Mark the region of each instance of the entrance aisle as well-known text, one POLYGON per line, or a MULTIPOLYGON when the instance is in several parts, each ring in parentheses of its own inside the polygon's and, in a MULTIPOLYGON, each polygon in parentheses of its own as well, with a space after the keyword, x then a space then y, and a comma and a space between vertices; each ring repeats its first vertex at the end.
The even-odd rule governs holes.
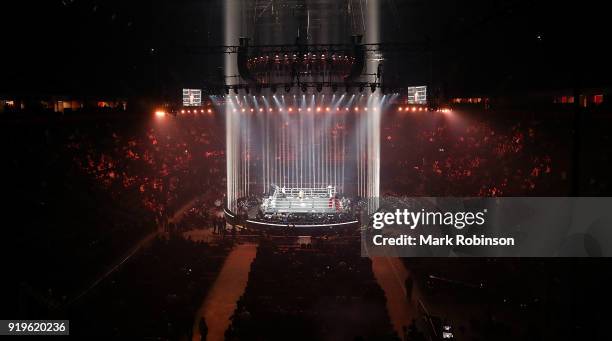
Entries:
POLYGON ((257 248, 257 244, 242 244, 236 246, 229 254, 225 261, 219 274, 208 294, 194 322, 193 336, 192 341, 200 341, 199 323, 201 315, 204 317, 208 328, 208 333, 207 340, 212 341, 223 340, 225 332, 230 325, 230 318, 236 308, 236 303, 245 290, 247 283, 251 264, 255 257, 257 248))
POLYGON ((405 281, 408 277, 409 273, 402 262, 399 258, 383 257, 372 257, 372 268, 375 277, 378 283, 385 293, 387 302, 387 309, 394 329, 400 338, 403 334, 402 327, 407 327, 416 316, 415 308, 406 296, 405 285, 405 281))

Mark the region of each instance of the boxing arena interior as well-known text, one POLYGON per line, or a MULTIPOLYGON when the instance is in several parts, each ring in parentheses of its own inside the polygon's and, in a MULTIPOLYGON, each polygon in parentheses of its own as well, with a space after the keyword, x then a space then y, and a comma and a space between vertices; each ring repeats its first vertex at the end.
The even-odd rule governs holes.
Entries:
POLYGON ((450 340, 608 340, 610 332, 602 312, 607 309, 612 237, 612 70, 607 11, 601 2, 491 0, 153 0, 145 3, 125 0, 25 0, 0 3, 1 60, 0 83, 0 127, 2 134, 4 275, 0 301, 0 337, 22 335, 41 339, 50 336, 80 340, 386 340, 419 341, 450 340))

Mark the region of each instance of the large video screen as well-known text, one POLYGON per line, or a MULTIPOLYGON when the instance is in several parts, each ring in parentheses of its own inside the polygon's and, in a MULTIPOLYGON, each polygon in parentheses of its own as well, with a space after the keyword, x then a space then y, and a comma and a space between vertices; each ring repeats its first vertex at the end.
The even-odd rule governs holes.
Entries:
POLYGON ((407 99, 408 103, 413 104, 426 104, 427 102, 427 86, 410 86, 412 87, 408 87, 408 92, 407 99))
POLYGON ((201 106, 202 102, 202 93, 201 89, 183 89, 183 106, 201 106))

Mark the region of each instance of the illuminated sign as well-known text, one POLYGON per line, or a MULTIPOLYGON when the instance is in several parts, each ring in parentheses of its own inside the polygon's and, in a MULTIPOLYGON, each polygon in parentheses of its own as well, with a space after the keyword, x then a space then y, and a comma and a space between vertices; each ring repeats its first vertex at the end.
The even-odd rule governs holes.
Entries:
POLYGON ((445 339, 453 339, 454 337, 453 333, 451 331, 451 326, 447 325, 443 326, 442 338, 445 339))
POLYGON ((201 89, 183 89, 183 106, 201 106, 202 104, 202 93, 201 89))
POLYGON ((412 87, 408 87, 408 94, 407 99, 409 104, 426 104, 427 102, 427 86, 416 86, 412 87))

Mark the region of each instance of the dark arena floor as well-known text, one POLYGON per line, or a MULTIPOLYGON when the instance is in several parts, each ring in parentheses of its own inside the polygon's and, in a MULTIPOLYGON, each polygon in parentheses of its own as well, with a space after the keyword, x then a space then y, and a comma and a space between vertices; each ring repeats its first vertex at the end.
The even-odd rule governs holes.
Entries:
POLYGON ((62 0, 0 3, 4 66, 0 76, 0 151, 3 174, 3 285, 0 291, 0 336, 62 334, 75 340, 239 341, 243 340, 416 341, 610 340, 605 314, 610 299, 608 278, 612 269, 612 219, 608 208, 612 192, 612 53, 607 49, 609 16, 598 3, 584 2, 567 7, 553 2, 496 1, 270 0, 153 1, 146 5, 125 1, 62 0), (427 245, 427 252, 410 254, 369 247, 371 236, 386 233, 390 243, 407 240, 415 233, 446 241, 458 235, 513 238, 518 247, 427 245), (451 213, 451 222, 426 223, 427 214, 451 213), (65 330, 33 331, 40 322, 64 324, 65 330), (512 200, 536 201, 542 205, 503 206, 512 200), (581 199, 595 204, 585 208, 577 206, 581 199), (553 206, 555 200, 567 200, 568 206, 553 206))

